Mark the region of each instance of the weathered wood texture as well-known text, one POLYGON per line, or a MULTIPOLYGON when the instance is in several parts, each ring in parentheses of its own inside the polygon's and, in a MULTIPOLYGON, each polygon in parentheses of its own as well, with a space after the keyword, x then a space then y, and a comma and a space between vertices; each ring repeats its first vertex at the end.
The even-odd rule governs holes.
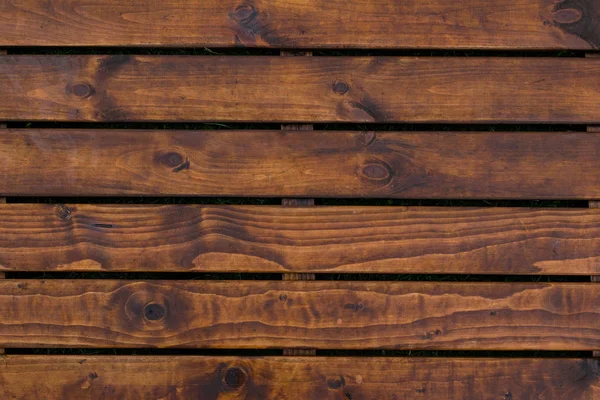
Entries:
POLYGON ((555 132, 397 132, 185 131, 163 131, 55 129, 9 130, 0 139, 0 196, 116 196, 160 195, 300 197, 450 198, 511 199, 600 199, 600 170, 596 167, 600 154, 600 134, 555 132))
POLYGON ((307 0, 294 2, 283 0, 183 0, 122 2, 117 0, 81 1, 56 0, 51 2, 1 0, 0 46, 164 46, 221 47, 350 48, 360 47, 381 48, 463 48, 492 49, 587 49, 600 47, 600 31, 598 27, 599 3, 595 0, 468 0, 457 3, 440 0, 377 1, 307 0))
POLYGON ((537 359, 379 358, 279 357, 259 358, 178 356, 173 357, 99 356, 7 356, 0 361, 0 396, 4 399, 22 398, 79 400, 107 398, 128 400, 245 398, 258 400, 305 399, 499 399, 592 400, 600 397, 599 361, 590 359, 537 359))
POLYGON ((502 58, 370 57, 152 56, 110 55, 55 56, 7 55, 0 58, 0 120, 127 121, 223 121, 328 122, 346 121, 361 122, 528 123, 546 122, 565 123, 600 123, 600 58, 502 58))
POLYGON ((126 347, 257 348, 409 349, 506 350, 594 350, 600 342, 600 286, 590 283, 554 284, 544 283, 456 283, 421 282, 217 281, 149 281, 145 282, 98 280, 6 280, 0 280, 0 347, 126 347))
POLYGON ((582 209, 385 207, 328 206, 324 207, 230 206, 173 205, 169 206, 143 205, 66 205, 9 204, 0 206, 0 270, 11 271, 171 271, 305 273, 323 272, 388 273, 600 275, 600 210, 582 209))

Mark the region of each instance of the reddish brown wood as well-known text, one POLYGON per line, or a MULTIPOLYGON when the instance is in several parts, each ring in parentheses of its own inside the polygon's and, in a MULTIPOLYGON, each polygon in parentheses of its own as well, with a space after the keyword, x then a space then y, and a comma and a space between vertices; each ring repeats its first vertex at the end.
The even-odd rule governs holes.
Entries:
POLYGON ((83 121, 254 121, 290 123, 337 122, 508 123, 600 123, 600 59, 520 57, 347 57, 183 56, 81 55, 73 56, 8 55, 0 58, 0 120, 83 121))
POLYGON ((40 355, 22 356, 12 355, 1 358, 0 367, 0 397, 4 399, 37 399, 92 400, 102 399, 145 400, 165 399, 174 400, 231 398, 268 400, 295 399, 498 399, 591 400, 600 397, 599 362, 592 359, 457 358, 343 357, 212 357, 184 356, 54 356, 40 355))
POLYGON ((3 0, 0 30, 0 46, 147 46, 234 47, 317 48, 356 48, 515 49, 588 49, 600 47, 600 38, 597 18, 600 6, 596 0, 462 0, 458 3, 444 0, 380 0, 373 2, 354 0, 307 0, 299 1, 277 0, 167 0, 163 1, 141 0, 125 2, 117 0, 55 0, 48 2, 29 0, 12 1, 3 0))
POLYGON ((161 131, 66 129, 9 129, 6 135, 0 135, 0 196, 138 196, 142 195, 249 196, 296 198, 331 197, 413 198, 546 199, 577 199, 594 200, 600 198, 600 170, 596 167, 600 156, 600 133, 572 132, 452 132, 234 131, 161 131))
POLYGON ((500 283, 416 282, 254 281, 135 281, 89 280, 18 280, 0 279, 0 347, 100 347, 146 348, 151 347, 228 348, 408 349, 453 350, 596 350, 600 339, 600 285, 589 283, 500 283))
POLYGON ((81 204, 53 205, 12 203, 0 206, 0 271, 177 271, 285 273, 412 273, 435 274, 600 275, 600 210, 543 208, 385 207, 328 206, 324 207, 174 205, 91 205, 81 204))

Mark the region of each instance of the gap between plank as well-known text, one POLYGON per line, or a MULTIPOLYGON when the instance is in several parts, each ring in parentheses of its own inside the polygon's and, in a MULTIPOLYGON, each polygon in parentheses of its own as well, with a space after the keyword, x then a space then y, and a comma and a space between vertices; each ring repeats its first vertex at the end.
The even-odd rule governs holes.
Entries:
MULTIPOLYGON (((4 197, 0 197, 0 204, 5 204, 6 202, 6 198, 4 197)), ((0 129, 4 129, 8 126, 6 124, 2 123, 0 123, 0 129)), ((4 50, 0 50, 0 55, 6 55, 8 51, 4 50)), ((4 278, 4 274, 2 273, 0 273, 0 278, 4 278)), ((0 350, 0 355, 2 352, 0 348, 0 350)))
MULTIPOLYGON (((5 204, 6 202, 6 198, 4 197, 0 197, 0 204, 5 204)), ((7 127, 7 125, 3 123, 0 123, 0 130, 8 128, 7 127)), ((6 55, 8 51, 4 50, 0 50, 0 55, 6 55)), ((2 272, 0 272, 0 279, 4 279, 5 278, 5 274, 2 272)), ((0 354, 4 354, 4 349, 2 348, 0 348, 0 354)))
MULTIPOLYGON (((311 198, 299 199, 301 198, 285 198, 281 200, 284 207, 307 207, 314 206, 315 200, 311 198)), ((316 349, 283 349, 283 356, 316 356, 316 349)), ((306 280, 315 280, 315 273, 288 273, 283 275, 283 280, 291 281, 306 280)), ((313 131, 313 124, 282 124, 280 129, 291 131, 313 131)), ((303 52, 281 51, 281 56, 312 56, 312 52, 303 52)))

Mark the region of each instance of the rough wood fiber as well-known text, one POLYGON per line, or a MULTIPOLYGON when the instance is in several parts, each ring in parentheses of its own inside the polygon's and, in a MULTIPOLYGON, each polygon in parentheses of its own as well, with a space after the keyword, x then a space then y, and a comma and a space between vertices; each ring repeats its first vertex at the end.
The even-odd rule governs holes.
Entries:
POLYGON ((600 275, 600 210, 582 209, 387 207, 327 206, 323 207, 232 206, 170 205, 67 205, 10 204, 0 206, 0 271, 172 271, 294 273, 336 272, 363 273, 489 274, 600 275))
POLYGON ((597 348, 600 341, 600 286, 590 283, 555 284, 545 283, 449 283, 427 282, 213 281, 149 281, 145 282, 98 280, 6 280, 0 280, 0 347, 110 347, 269 348, 374 349, 539 350, 573 350, 590 351, 597 348))
POLYGON ((171 56, 90 55, 71 56, 10 55, 0 57, 0 120, 123 121, 189 121, 354 122, 509 123, 600 123, 600 59, 565 58, 409 57, 359 57, 171 56))
POLYGON ((595 0, 470 0, 455 2, 441 0, 367 1, 351 0, 308 0, 298 1, 276 0, 180 0, 123 2, 115 0, 82 0, 78 1, 60 0, 45 2, 30 0, 19 1, 1 0, 0 5, 0 46, 152 46, 318 48, 420 48, 533 49, 587 49, 600 47, 600 31, 598 27, 599 3, 595 0))
POLYGON ((158 195, 288 197, 323 197, 521 199, 600 199, 600 170, 596 167, 600 154, 600 134, 555 132, 368 132, 316 131, 310 132, 274 131, 159 131, 66 129, 9 130, 5 135, 0 135, 0 196, 125 196, 158 195))
POLYGON ((257 358, 176 356, 167 357, 105 356, 6 356, 0 362, 0 395, 3 399, 22 398, 78 400, 109 398, 128 400, 145 400, 166 399, 173 400, 230 398, 263 400, 300 399, 494 399, 594 400, 600 396, 599 360, 585 359, 397 358, 279 357, 257 358))

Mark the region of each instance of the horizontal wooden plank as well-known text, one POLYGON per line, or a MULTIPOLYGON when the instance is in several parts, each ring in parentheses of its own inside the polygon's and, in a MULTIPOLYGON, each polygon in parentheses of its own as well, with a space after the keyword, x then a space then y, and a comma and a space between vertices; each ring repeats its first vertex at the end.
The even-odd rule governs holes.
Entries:
POLYGON ((0 135, 0 196, 132 196, 145 195, 295 197, 453 198, 499 199, 600 199, 600 170, 596 167, 600 154, 600 134, 552 132, 346 132, 218 131, 54 130, 9 130, 0 135))
POLYGON ((600 210, 572 209, 393 207, 333 207, 293 208, 272 206, 128 205, 61 205, 9 204, 0 206, 0 271, 162 271, 306 273, 324 272, 383 273, 600 275, 600 210))
POLYGON ((13 280, 0 280, 0 347, 127 347, 250 348, 301 348, 362 349, 377 348, 400 349, 515 350, 591 350, 600 347, 600 286, 592 283, 555 284, 545 283, 474 283, 287 281, 197 281, 13 280))
POLYGON ((457 3, 440 0, 415 0, 370 2, 355 0, 330 0, 325 3, 317 0, 290 1, 282 0, 173 0, 158 2, 147 0, 124 2, 113 0, 94 1, 90 0, 41 2, 33 0, 15 1, 1 0, 0 46, 173 46, 212 47, 343 48, 353 47, 392 48, 563 49, 588 49, 600 47, 600 33, 597 22, 599 7, 597 0, 492 0, 465 0, 457 3))
POLYGON ((5 399, 40 398, 56 398, 76 400, 110 398, 138 400, 145 399, 212 399, 224 397, 252 399, 413 399, 502 399, 591 400, 600 397, 599 361, 591 359, 523 359, 455 358, 281 357, 261 357, 137 356, 5 356, 0 362, 0 396, 5 399))
POLYGON ((59 56, 6 55, 0 58, 0 120, 125 121, 201 121, 350 122, 523 123, 551 122, 558 123, 600 123, 600 58, 525 58, 347 57, 138 56, 124 55, 59 56))

